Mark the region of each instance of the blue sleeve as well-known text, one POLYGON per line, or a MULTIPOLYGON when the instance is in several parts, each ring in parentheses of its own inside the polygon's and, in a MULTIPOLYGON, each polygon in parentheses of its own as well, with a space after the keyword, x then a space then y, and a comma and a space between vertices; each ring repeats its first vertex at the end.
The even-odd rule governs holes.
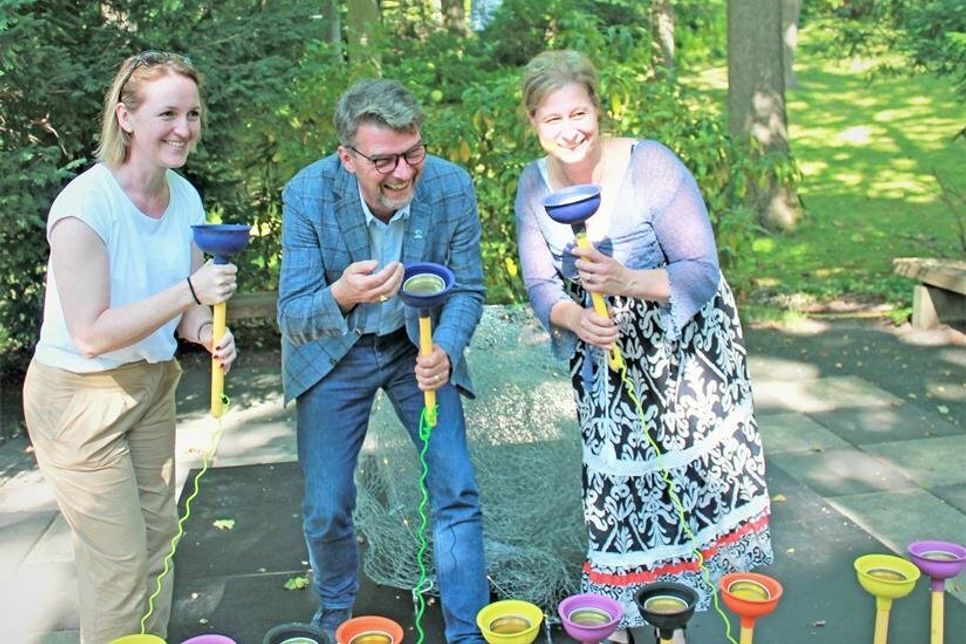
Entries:
POLYGON ((468 174, 459 170, 456 192, 459 196, 458 204, 451 209, 451 230, 447 252, 447 265, 455 274, 456 286, 442 306, 438 323, 433 333, 433 341, 445 351, 452 361, 460 359, 482 316, 485 293, 483 281, 480 245, 481 230, 475 193, 468 174))
POLYGON ((350 328, 346 318, 331 292, 331 285, 326 281, 324 260, 320 245, 321 210, 324 206, 322 196, 318 194, 319 176, 312 175, 317 181, 310 181, 302 176, 296 176, 283 190, 282 255, 279 286, 278 322, 281 333, 295 345, 303 345, 325 335, 345 335, 350 328))
POLYGON ((664 316, 665 329, 673 339, 679 338, 681 330, 715 295, 721 278, 714 235, 706 207, 694 177, 679 158, 669 148, 654 142, 646 142, 644 149, 637 159, 635 180, 640 187, 651 190, 652 223, 657 239, 666 258, 670 287, 669 305, 664 316))

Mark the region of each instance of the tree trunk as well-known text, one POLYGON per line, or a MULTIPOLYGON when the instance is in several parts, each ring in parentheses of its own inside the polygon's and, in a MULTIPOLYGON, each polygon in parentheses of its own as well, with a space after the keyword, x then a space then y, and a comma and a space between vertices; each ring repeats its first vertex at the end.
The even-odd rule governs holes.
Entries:
MULTIPOLYGON (((789 148, 784 92, 784 78, 781 3, 776 0, 728 0, 727 28, 728 32, 728 125, 732 136, 739 140, 753 139, 765 153, 789 154, 789 148)), ((769 228, 793 229, 801 215, 797 197, 793 190, 774 179, 767 186, 754 188, 753 202, 760 221, 769 228)))
POLYGON ((337 4, 337 0, 323 0, 321 10, 323 26, 323 41, 338 45, 341 41, 341 19, 337 4))
POLYGON ((360 64, 372 61, 377 70, 380 66, 379 57, 376 51, 372 46, 372 37, 381 17, 377 0, 347 0, 347 37, 350 62, 354 64, 360 64))
POLYGON ((798 23, 801 6, 801 0, 782 0, 782 26, 784 81, 786 91, 796 89, 797 83, 794 72, 794 58, 798 37, 798 23))
POLYGON ((675 74, 674 11, 671 0, 652 0, 650 11, 652 41, 657 46, 652 58, 652 62, 656 75, 660 78, 668 77, 673 78, 675 74))
POLYGON ((443 17, 443 23, 446 29, 453 34, 466 36, 469 32, 466 17, 464 4, 463 0, 441 0, 441 6, 443 17))

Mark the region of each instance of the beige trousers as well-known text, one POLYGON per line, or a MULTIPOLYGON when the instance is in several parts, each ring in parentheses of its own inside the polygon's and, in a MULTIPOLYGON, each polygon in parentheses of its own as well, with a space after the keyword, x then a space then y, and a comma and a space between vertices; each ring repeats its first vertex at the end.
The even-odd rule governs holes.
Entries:
MULTIPOLYGON (((42 474, 52 487, 63 516, 70 527, 78 574, 81 641, 86 644, 105 644, 120 636, 141 633, 141 623, 178 526, 174 489, 175 392, 182 370, 175 360, 154 364, 138 362, 100 373, 79 374, 31 362, 24 384, 24 407, 27 427, 42 474)), ((171 607, 173 570, 168 570, 145 631, 165 638, 171 607)))

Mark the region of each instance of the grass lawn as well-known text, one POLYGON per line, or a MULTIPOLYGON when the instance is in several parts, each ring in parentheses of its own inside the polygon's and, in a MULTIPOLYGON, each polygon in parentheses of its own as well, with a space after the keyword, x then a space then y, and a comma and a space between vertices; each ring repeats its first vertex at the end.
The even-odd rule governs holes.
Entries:
MULTIPOLYGON (((794 311, 813 310, 844 302, 858 303, 866 307, 885 304, 902 310, 911 303, 912 281, 892 274, 892 258, 902 256, 963 257, 955 215, 941 199, 941 189, 932 172, 938 172, 943 182, 966 192, 966 137, 953 138, 965 126, 963 103, 956 98, 947 80, 926 75, 894 77, 870 76, 872 61, 829 58, 828 53, 819 53, 813 41, 819 36, 803 29, 795 63, 798 87, 786 94, 792 150, 803 172, 800 194, 807 214, 798 229, 790 234, 760 237, 755 243, 753 255, 743 258, 736 271, 752 276, 758 291, 744 311, 751 317, 775 317, 777 304, 794 311)), ((727 69, 720 67, 706 70, 687 79, 688 83, 711 93, 724 107, 727 84, 727 69)))

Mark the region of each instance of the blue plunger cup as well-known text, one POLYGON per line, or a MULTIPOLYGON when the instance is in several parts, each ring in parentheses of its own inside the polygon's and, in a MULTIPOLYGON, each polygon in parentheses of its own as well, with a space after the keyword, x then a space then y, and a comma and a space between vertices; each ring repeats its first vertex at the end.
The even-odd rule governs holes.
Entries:
MULTIPOLYGON (((420 355, 429 355, 432 351, 432 342, 431 311, 442 304, 450 294, 456 282, 455 274, 446 266, 429 262, 420 262, 405 265, 404 278, 399 294, 404 303, 417 309, 419 313, 419 335, 420 355)), ((435 391, 424 391, 424 401, 427 412, 427 424, 431 427, 436 426, 436 406, 435 391)))
MULTIPOLYGON (((249 241, 250 226, 242 224, 203 224, 192 226, 195 244, 204 252, 212 256, 215 264, 228 264, 230 256, 246 247, 249 241)), ((211 379, 211 415, 215 418, 220 418, 223 412, 222 398, 224 386, 224 373, 213 357, 211 379)), ((226 304, 223 302, 213 305, 213 324, 212 347, 216 347, 226 333, 226 304)))
MULTIPOLYGON (((573 230, 578 248, 591 248, 586 232, 586 220, 596 213, 601 203, 601 186, 594 184, 581 184, 568 187, 545 196, 544 207, 549 217, 558 223, 569 224, 573 230)), ((600 293, 590 292, 594 310, 603 317, 610 317, 603 297, 600 293)), ((623 360, 616 348, 608 352, 608 362, 612 370, 619 371, 623 366, 623 360)))

